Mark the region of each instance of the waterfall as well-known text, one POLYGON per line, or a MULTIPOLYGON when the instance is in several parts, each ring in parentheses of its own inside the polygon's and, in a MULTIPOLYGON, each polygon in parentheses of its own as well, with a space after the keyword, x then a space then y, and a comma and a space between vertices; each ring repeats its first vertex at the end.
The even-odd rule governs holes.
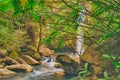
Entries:
POLYGON ((85 49, 84 46, 84 36, 82 28, 83 30, 83 27, 82 27, 85 21, 86 17, 85 13, 85 9, 82 5, 82 8, 80 12, 77 14, 79 15, 77 21, 78 26, 79 25, 77 32, 76 43, 76 52, 78 55, 82 55, 83 54, 85 49))

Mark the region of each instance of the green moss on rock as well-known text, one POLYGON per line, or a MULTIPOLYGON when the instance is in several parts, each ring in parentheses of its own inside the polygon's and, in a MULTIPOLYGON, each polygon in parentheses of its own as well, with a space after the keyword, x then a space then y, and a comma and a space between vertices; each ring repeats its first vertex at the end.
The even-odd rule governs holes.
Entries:
POLYGON ((12 51, 11 52, 9 56, 12 58, 14 58, 14 59, 19 57, 19 54, 14 50, 12 51))

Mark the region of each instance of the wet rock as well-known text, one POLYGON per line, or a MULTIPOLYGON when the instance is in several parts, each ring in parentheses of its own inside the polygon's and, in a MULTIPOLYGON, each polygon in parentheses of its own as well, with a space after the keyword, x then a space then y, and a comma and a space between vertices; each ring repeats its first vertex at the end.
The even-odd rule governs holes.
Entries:
POLYGON ((47 57, 55 54, 54 53, 54 52, 48 48, 43 45, 41 45, 38 52, 42 55, 47 57))
POLYGON ((5 63, 7 65, 11 65, 18 64, 18 62, 13 59, 9 57, 4 57, 6 58, 2 58, 1 61, 0 59, 1 63, 5 63))
POLYGON ((54 66, 57 68, 63 68, 63 65, 61 63, 57 62, 56 62, 54 66))
POLYGON ((20 72, 32 72, 33 71, 33 67, 27 64, 18 64, 14 65, 6 66, 5 68, 13 71, 20 72))
POLYGON ((22 58, 29 64, 35 65, 40 63, 28 55, 23 55, 22 58))
POLYGON ((19 63, 22 64, 27 64, 25 60, 19 57, 19 58, 14 59, 19 63))
POLYGON ((78 56, 69 55, 61 54, 57 56, 56 59, 57 61, 63 65, 63 68, 66 74, 77 74, 78 70, 80 67, 80 60, 78 56), (77 60, 79 61, 76 61, 77 60))
POLYGON ((5 63, 1 63, 0 65, 0 69, 2 69, 7 65, 5 63))
POLYGON ((4 68, 4 64, 0 64, 0 69, 3 69, 4 68))
POLYGON ((12 75, 16 73, 7 69, 0 69, 0 78, 3 78, 7 76, 8 75, 12 75))
POLYGON ((54 72, 55 80, 64 80, 65 74, 64 72, 60 71, 56 71, 54 72))
POLYGON ((12 74, 14 74, 16 73, 7 69, 0 69, 0 75, 12 74))
POLYGON ((54 74, 56 76, 64 76, 66 74, 62 71, 55 71, 54 74))

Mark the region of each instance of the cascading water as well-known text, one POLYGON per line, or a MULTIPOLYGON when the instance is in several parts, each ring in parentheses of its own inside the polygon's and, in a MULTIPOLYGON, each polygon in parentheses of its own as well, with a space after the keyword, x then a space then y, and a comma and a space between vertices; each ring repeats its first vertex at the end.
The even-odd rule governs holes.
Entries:
POLYGON ((55 62, 53 57, 44 57, 43 56, 41 65, 47 66, 53 68, 54 68, 54 66, 56 62, 55 62))
MULTIPOLYGON (((34 65, 35 70, 34 68, 33 72, 29 73, 18 73, 14 76, 9 77, 5 79, 0 79, 1 80, 60 80, 62 79, 58 79, 61 77, 54 76, 54 73, 57 71, 64 72, 64 70, 60 68, 55 68, 54 65, 55 64, 54 57, 43 57, 41 63, 42 61, 41 65, 35 66, 34 65)), ((70 80, 71 77, 67 77, 67 79, 65 78, 61 80, 70 80)))
POLYGON ((42 60, 42 64, 41 62, 42 68, 36 69, 30 74, 29 75, 24 77, 25 78, 19 79, 22 80, 48 80, 50 77, 51 76, 55 75, 54 74, 54 72, 59 71, 63 71, 63 69, 57 68, 54 67, 55 61, 54 63, 54 58, 50 57, 43 57, 42 60))
POLYGON ((78 26, 79 25, 77 32, 76 43, 76 52, 78 55, 82 55, 84 52, 84 36, 82 28, 84 27, 82 27, 85 21, 86 16, 85 15, 85 9, 82 5, 82 8, 80 12, 78 13, 79 15, 77 21, 78 26))

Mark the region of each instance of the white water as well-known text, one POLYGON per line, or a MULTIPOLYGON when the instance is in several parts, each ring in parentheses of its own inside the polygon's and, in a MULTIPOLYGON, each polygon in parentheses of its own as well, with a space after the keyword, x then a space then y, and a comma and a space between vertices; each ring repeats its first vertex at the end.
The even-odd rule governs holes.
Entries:
POLYGON ((84 36, 82 30, 81 26, 80 28, 79 26, 78 31, 76 42, 76 50, 77 54, 82 55, 84 52, 84 36))
POLYGON ((83 12, 85 12, 85 9, 82 9, 81 12, 77 13, 79 14, 77 21, 77 22, 79 26, 77 31, 76 44, 76 53, 79 55, 83 55, 85 49, 84 46, 84 38, 83 27, 82 27, 85 21, 86 17, 84 13, 80 13, 83 12))
POLYGON ((45 78, 48 78, 48 76, 53 76, 54 74, 54 72, 59 71, 65 72, 64 71, 64 70, 60 68, 56 68, 54 67, 55 61, 54 63, 54 58, 49 57, 51 58, 45 57, 42 58, 42 63, 41 64, 43 68, 35 70, 29 75, 24 77, 25 78, 19 79, 22 80, 49 80, 45 78))
POLYGON ((46 66, 52 68, 54 68, 54 66, 56 62, 55 63, 54 58, 50 57, 51 58, 45 57, 44 58, 43 56, 41 65, 46 66))

